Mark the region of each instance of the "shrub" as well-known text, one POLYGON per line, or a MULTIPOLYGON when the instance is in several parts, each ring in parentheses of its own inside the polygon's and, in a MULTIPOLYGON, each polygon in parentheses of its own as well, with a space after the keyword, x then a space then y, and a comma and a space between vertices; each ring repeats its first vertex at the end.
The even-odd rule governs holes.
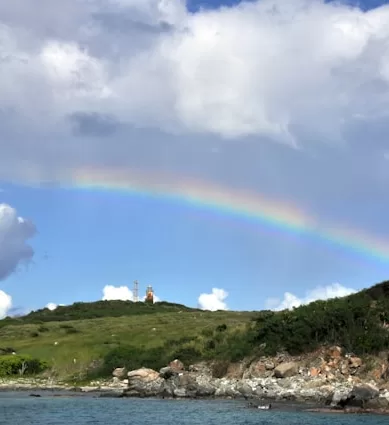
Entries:
POLYGON ((116 367, 126 367, 128 371, 143 367, 147 367, 156 370, 158 370, 167 364, 170 359, 167 353, 163 347, 152 348, 148 349, 131 346, 120 346, 112 349, 105 355, 103 364, 98 371, 94 371, 94 375, 99 376, 109 376, 116 367))
POLYGON ((24 355, 5 355, 0 357, 0 376, 11 376, 20 374, 20 371, 24 369, 24 375, 34 375, 40 373, 46 369, 47 369, 48 365, 46 362, 39 359, 24 355))

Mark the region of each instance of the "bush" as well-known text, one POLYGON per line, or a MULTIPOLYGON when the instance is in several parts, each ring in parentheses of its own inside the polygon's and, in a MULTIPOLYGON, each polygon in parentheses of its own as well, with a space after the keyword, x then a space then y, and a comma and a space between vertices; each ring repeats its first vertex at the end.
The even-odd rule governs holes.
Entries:
MULTIPOLYGON (((374 354, 389 348, 389 335, 387 330, 384 326, 389 308, 389 298, 383 298, 377 301, 372 299, 369 292, 365 291, 347 297, 315 302, 294 309, 285 311, 263 314, 258 317, 256 327, 256 334, 254 339, 256 344, 266 343, 266 354, 274 354, 278 351, 285 350, 293 355, 313 350, 319 346, 336 344, 342 346, 349 352, 354 352, 359 355, 374 354)), ((375 286, 373 294, 380 293, 375 286)))
POLYGON ((94 376, 110 376, 113 370, 118 367, 125 367, 129 370, 134 370, 143 367, 152 368, 150 369, 158 370, 167 364, 170 359, 167 353, 163 347, 146 349, 132 346, 119 346, 109 351, 103 358, 104 361, 102 366, 97 370, 93 372, 94 376))
POLYGON ((20 371, 24 371, 23 375, 34 375, 42 372, 49 367, 46 362, 39 359, 24 355, 5 355, 0 357, 0 376, 10 376, 19 375, 20 371))

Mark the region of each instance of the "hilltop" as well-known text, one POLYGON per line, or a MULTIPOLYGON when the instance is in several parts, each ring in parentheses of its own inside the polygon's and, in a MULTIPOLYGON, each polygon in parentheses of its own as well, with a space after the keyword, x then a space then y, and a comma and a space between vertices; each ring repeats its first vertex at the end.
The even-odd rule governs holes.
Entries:
POLYGON ((41 309, 19 318, 6 318, 0 322, 0 354, 14 351, 18 354, 30 356, 44 362, 47 376, 85 380, 103 376, 109 376, 115 367, 122 366, 133 369, 145 366, 158 370, 177 357, 187 365, 201 361, 213 362, 216 368, 215 373, 222 376, 228 369, 228 365, 244 360, 248 364, 264 356, 276 356, 283 352, 288 356, 304 356, 326 346, 336 345, 357 356, 374 356, 389 350, 389 282, 383 282, 347 297, 316 302, 290 310, 278 312, 268 311, 250 312, 222 311, 212 312, 191 308, 178 304, 159 302, 152 305, 125 301, 100 301, 92 303, 76 303, 70 306, 60 306, 55 310, 41 309))
POLYGON ((29 314, 16 318, 8 317, 0 321, 0 326, 15 324, 27 324, 47 322, 62 321, 81 320, 108 317, 137 316, 146 314, 165 313, 172 313, 180 311, 200 311, 200 310, 187 307, 185 305, 166 302, 159 302, 152 304, 142 302, 138 302, 115 300, 104 301, 88 302, 78 302, 65 306, 58 306, 53 310, 45 308, 30 312, 29 314))

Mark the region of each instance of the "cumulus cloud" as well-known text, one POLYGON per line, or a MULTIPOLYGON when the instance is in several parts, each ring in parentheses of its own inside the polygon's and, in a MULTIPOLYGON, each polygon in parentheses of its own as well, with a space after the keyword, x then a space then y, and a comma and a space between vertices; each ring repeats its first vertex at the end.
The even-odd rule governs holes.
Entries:
MULTIPOLYGON (((157 1, 147 0, 112 0, 105 2, 94 0, 38 0, 32 9, 30 0, 18 0, 0 5, 0 62, 2 72, 0 82, 0 118, 4 134, 19 140, 3 148, 1 161, 9 165, 9 158, 20 161, 20 143, 31 155, 25 155, 24 169, 37 178, 44 176, 39 161, 43 154, 59 161, 67 160, 73 164, 84 157, 85 144, 70 145, 61 142, 59 136, 68 136, 72 130, 71 117, 81 114, 111 117, 113 121, 136 127, 156 127, 170 133, 199 133, 231 138, 254 136, 286 142, 294 146, 306 143, 353 140, 349 133, 362 123, 366 128, 386 121, 389 102, 389 5, 368 11, 342 4, 317 0, 265 0, 245 2, 233 7, 189 13, 183 0, 157 1), (40 137, 20 137, 21 128, 25 134, 45 135, 50 139, 40 137), (70 155, 58 155, 58 148, 70 155)), ((15 168, 10 166, 2 173, 15 174, 15 168)))
POLYGON ((58 304, 51 302, 50 302, 44 307, 46 308, 52 311, 53 311, 59 307, 57 306, 64 306, 64 304, 58 304))
POLYGON ((112 285, 106 285, 103 289, 103 296, 102 300, 114 300, 133 301, 133 292, 126 286, 122 286, 116 287, 112 285))
POLYGON ((30 221, 18 216, 17 211, 7 204, 0 204, 0 281, 6 278, 17 269, 18 265, 24 262, 27 262, 32 259, 34 252, 31 246, 27 244, 27 241, 35 235, 36 231, 34 224, 30 221))
POLYGON ((223 289, 213 288, 211 293, 203 293, 199 296, 198 300, 198 304, 201 309, 206 310, 214 311, 221 310, 227 310, 228 308, 225 300, 228 296, 228 292, 223 289))
POLYGON ((0 290, 0 319, 2 319, 7 316, 8 311, 11 309, 12 305, 12 297, 6 293, 4 291, 0 290))
MULTIPOLYGON (((126 285, 120 286, 106 285, 103 289, 103 296, 102 300, 115 300, 130 301, 134 301, 133 293, 126 285)), ((161 301, 159 297, 154 294, 154 302, 158 302, 161 301)), ((146 296, 144 296, 139 298, 140 302, 141 300, 145 301, 146 296)))
POLYGON ((325 300, 333 298, 342 297, 349 295, 356 292, 356 290, 349 288, 343 286, 338 283, 334 283, 327 286, 321 286, 317 287, 312 290, 307 291, 304 297, 300 298, 294 294, 289 292, 285 292, 282 300, 275 298, 266 300, 266 308, 278 311, 286 309, 293 309, 294 307, 298 307, 304 304, 308 304, 314 301, 319 300, 325 300))

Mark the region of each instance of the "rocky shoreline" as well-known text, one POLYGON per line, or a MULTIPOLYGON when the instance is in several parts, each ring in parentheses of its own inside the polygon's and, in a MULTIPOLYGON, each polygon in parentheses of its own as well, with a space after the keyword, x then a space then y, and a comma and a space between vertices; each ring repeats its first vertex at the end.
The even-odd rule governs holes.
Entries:
POLYGON ((247 364, 243 363, 228 366, 223 371, 208 363, 201 363, 187 367, 179 360, 175 360, 165 367, 158 371, 147 368, 129 371, 124 368, 114 369, 112 379, 91 382, 86 386, 76 386, 50 380, 30 380, 26 378, 0 381, 0 391, 11 391, 20 390, 37 392, 58 391, 74 395, 95 394, 100 397, 130 397, 176 399, 237 399, 246 400, 249 407, 255 408, 269 402, 281 402, 300 403, 314 405, 308 410, 325 413, 364 413, 389 414, 389 380, 387 362, 380 365, 380 375, 364 373, 362 360, 354 356, 343 355, 341 348, 333 347, 325 352, 317 353, 309 359, 292 359, 284 355, 273 358, 263 358, 247 364))

